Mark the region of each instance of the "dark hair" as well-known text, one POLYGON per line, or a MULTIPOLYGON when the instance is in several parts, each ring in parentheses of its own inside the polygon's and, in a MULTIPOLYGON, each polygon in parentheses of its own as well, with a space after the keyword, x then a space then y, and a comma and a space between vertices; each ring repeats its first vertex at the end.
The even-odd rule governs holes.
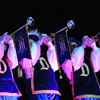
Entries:
POLYGON ((29 39, 31 39, 35 41, 38 41, 40 39, 35 35, 29 35, 29 39))
POLYGON ((33 29, 35 30, 30 29, 29 32, 29 39, 33 40, 34 41, 38 41, 39 39, 40 32, 38 32, 38 29, 33 29))
POLYGON ((68 40, 70 45, 71 42, 75 42, 77 45, 78 46, 82 45, 81 44, 81 42, 76 39, 72 37, 68 40))

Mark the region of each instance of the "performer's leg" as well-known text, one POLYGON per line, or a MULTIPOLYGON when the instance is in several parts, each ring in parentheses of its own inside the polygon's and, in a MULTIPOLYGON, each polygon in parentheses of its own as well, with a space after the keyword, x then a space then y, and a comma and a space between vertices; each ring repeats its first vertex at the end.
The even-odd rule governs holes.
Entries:
POLYGON ((55 94, 39 94, 37 95, 38 99, 39 100, 59 100, 59 96, 55 94))
POLYGON ((32 95, 32 97, 28 100, 59 100, 59 96, 55 94, 38 94, 36 95, 32 95))
POLYGON ((0 96, 0 100, 19 100, 19 98, 17 97, 5 96, 0 96))

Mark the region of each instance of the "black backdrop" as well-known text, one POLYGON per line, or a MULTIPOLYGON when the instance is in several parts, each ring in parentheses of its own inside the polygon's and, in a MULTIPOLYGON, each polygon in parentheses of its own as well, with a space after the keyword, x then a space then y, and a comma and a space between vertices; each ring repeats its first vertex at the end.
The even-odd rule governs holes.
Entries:
POLYGON ((51 1, 40 1, 34 2, 36 1, 18 2, 19 1, 15 2, 16 1, 10 2, 2 2, 0 8, 0 34, 2 34, 7 31, 10 33, 14 31, 26 23, 26 21, 27 17, 32 16, 35 20, 35 25, 32 27, 36 28, 36 27, 42 32, 47 33, 45 34, 50 34, 51 32, 55 32, 62 28, 63 27, 65 27, 68 20, 72 19, 75 23, 75 29, 68 35, 75 36, 79 36, 76 38, 79 38, 84 35, 89 35, 89 36, 97 34, 99 31, 100 24, 99 26, 100 20, 100 16, 99 3, 97 0, 93 1, 89 0, 80 0, 82 1, 76 0, 66 0, 66 2, 62 1, 63 2, 59 1, 55 2, 51 1))

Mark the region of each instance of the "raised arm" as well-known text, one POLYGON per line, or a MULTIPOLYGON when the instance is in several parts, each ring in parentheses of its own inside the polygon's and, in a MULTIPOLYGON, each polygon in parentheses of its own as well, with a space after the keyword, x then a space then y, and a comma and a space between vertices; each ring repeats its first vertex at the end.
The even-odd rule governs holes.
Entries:
POLYGON ((97 50, 92 50, 91 53, 91 58, 90 58, 92 66, 93 66, 94 72, 96 72, 100 71, 100 48, 95 49, 97 50))
POLYGON ((55 47, 52 42, 52 39, 47 36, 44 40, 44 43, 47 47, 48 45, 47 55, 48 61, 54 71, 54 72, 58 70, 59 69, 58 65, 56 52, 55 47))
POLYGON ((92 48, 90 60, 93 68, 94 70, 94 72, 96 72, 100 71, 100 48, 96 46, 96 42, 92 42, 94 43, 90 42, 94 40, 90 38, 89 41, 88 47, 89 46, 91 48, 92 48))
POLYGON ((5 44, 4 43, 6 38, 6 34, 8 33, 4 33, 1 37, 0 35, 0 61, 1 61, 4 55, 5 44))
POLYGON ((17 56, 14 44, 13 39, 11 35, 7 35, 5 43, 8 44, 9 48, 8 46, 7 56, 11 69, 12 69, 18 66, 18 63, 17 56))
POLYGON ((32 63, 33 66, 36 64, 40 56, 41 49, 40 48, 40 44, 38 40, 38 42, 34 42, 34 40, 31 44, 31 51, 32 63))

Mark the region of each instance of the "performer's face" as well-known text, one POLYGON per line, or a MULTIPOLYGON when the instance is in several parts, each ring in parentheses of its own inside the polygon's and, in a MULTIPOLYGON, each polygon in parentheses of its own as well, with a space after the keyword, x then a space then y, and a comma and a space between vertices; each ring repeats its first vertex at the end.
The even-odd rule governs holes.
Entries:
POLYGON ((89 38, 91 39, 88 41, 88 47, 92 48, 96 47, 96 42, 93 42, 92 44, 93 39, 89 38), (90 43, 89 44, 89 42, 90 42, 90 43))

